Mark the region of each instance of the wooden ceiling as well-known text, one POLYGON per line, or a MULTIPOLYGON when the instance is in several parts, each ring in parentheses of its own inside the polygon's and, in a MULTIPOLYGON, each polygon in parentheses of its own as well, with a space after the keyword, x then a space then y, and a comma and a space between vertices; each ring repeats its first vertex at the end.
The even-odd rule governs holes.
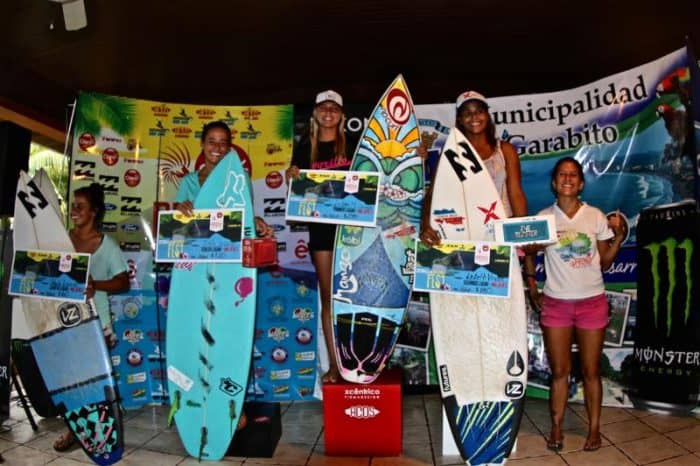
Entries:
POLYGON ((170 102, 237 104, 309 103, 318 90, 334 87, 350 102, 374 102, 397 73, 404 73, 415 103, 450 102, 464 89, 476 88, 488 96, 555 91, 577 86, 650 61, 683 46, 689 34, 697 50, 700 30, 700 7, 697 0, 569 0, 508 0, 504 1, 450 0, 167 0, 85 0, 89 26, 81 31, 65 32, 60 6, 47 0, 1 0, 0 5, 0 109, 9 109, 62 131, 69 105, 79 89, 170 102))

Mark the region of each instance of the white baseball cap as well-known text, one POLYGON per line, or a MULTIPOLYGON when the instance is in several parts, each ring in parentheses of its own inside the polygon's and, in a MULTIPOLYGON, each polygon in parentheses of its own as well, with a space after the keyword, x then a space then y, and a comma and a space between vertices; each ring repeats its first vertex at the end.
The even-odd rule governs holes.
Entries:
POLYGON ((488 103, 485 97, 481 94, 475 91, 469 90, 459 95, 457 99, 456 105, 458 109, 463 103, 467 101, 474 100, 481 102, 488 108, 488 103))
POLYGON ((317 94, 315 101, 316 105, 327 101, 331 101, 337 104, 342 107, 343 105, 343 100, 341 95, 335 91, 331 90, 327 90, 321 92, 317 94))

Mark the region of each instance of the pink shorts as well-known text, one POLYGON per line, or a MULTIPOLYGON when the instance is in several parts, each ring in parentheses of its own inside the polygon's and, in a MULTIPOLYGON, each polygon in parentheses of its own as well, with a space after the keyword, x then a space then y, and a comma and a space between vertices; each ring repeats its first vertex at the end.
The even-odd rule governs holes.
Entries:
POLYGON ((601 294, 596 296, 580 299, 560 299, 554 298, 544 295, 542 305, 542 311, 540 317, 540 322, 542 326, 551 327, 573 327, 585 329, 601 329, 607 326, 609 317, 608 304, 605 294, 601 294))

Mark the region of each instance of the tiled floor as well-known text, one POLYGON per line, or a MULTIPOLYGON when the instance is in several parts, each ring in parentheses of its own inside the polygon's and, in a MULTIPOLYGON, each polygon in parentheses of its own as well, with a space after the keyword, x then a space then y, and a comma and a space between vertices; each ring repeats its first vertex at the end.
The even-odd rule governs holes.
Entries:
MULTIPOLYGON (((700 420, 693 417, 673 417, 628 409, 604 408, 602 419, 603 448, 595 452, 581 451, 586 434, 585 411, 582 405, 571 405, 566 415, 565 448, 559 455, 546 449, 543 434, 548 430, 549 422, 546 401, 528 399, 515 453, 511 457, 509 464, 525 466, 574 465, 636 465, 657 464, 671 466, 700 465, 700 420)), ((320 402, 283 404, 283 431, 282 438, 272 458, 225 458, 222 462, 204 464, 247 465, 345 465, 349 466, 432 465, 462 464, 458 457, 441 455, 441 406, 438 394, 403 396, 403 455, 399 457, 350 458, 324 456, 324 445, 322 406, 320 402)), ((127 452, 120 464, 137 466, 196 465, 198 460, 186 456, 176 432, 166 428, 167 407, 147 407, 139 410, 128 412, 125 418, 127 452)), ((49 464, 56 466, 91 464, 80 449, 60 455, 52 450, 52 443, 64 426, 59 419, 39 419, 39 431, 33 432, 21 408, 13 402, 10 419, 4 423, 0 436, 0 451, 8 465, 34 465, 49 464)))

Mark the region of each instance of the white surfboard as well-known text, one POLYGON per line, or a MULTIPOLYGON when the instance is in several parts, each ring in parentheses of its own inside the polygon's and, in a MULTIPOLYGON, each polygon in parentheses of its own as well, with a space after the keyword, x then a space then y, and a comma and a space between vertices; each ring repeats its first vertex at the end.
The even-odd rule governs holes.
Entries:
MULTIPOLYGON (((441 392, 447 418, 460 453, 465 461, 472 465, 504 462, 513 447, 523 410, 523 400, 527 379, 527 330, 524 297, 518 259, 513 255, 511 269, 511 290, 509 299, 454 295, 434 293, 430 294, 432 327, 441 392)), ((506 217, 502 203, 491 177, 476 152, 461 132, 452 128, 440 157, 434 181, 430 217, 431 225, 444 240, 493 240, 493 220, 506 217)))
MULTIPOLYGON (((112 373, 111 362, 97 314, 91 305, 31 298, 21 298, 21 302, 29 339, 38 367, 53 401, 88 457, 97 464, 106 465, 119 461, 124 451, 123 429, 115 381, 112 373)), ((55 196, 47 196, 48 186, 44 184, 41 189, 25 172, 20 172, 15 203, 14 249, 31 249, 53 251, 73 251, 73 245, 61 219, 50 198, 55 196)))

